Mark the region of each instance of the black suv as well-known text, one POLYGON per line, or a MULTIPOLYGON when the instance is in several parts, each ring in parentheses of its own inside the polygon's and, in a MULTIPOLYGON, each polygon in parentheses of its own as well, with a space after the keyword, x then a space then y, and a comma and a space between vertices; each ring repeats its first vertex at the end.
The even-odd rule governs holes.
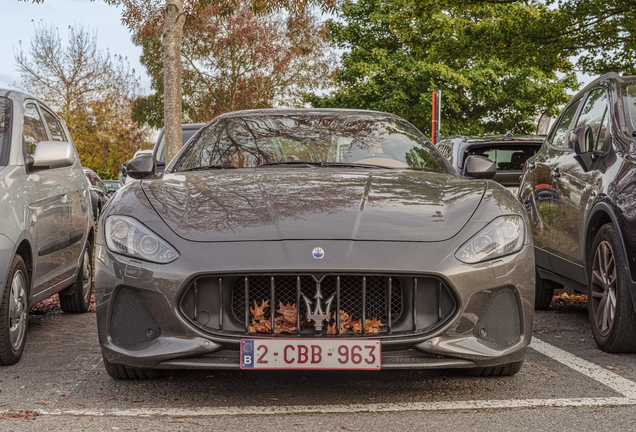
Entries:
POLYGON ((557 119, 539 152, 527 161, 519 191, 519 197, 528 212, 534 239, 537 270, 535 309, 548 309, 554 289, 565 285, 588 295, 588 308, 591 325, 595 339, 600 348, 608 352, 636 352, 636 187, 636 77, 621 77, 613 72, 597 79, 573 97, 557 119))

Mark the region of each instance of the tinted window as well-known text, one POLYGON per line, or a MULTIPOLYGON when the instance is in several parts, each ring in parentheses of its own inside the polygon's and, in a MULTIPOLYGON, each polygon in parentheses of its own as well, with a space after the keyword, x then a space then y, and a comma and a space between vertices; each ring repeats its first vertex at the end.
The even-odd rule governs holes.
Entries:
POLYGON ((0 166, 6 165, 7 158, 9 150, 10 140, 11 110, 11 104, 10 100, 2 97, 0 97, 0 166))
POLYGON ((524 164, 528 158, 534 156, 539 149, 541 145, 504 145, 506 146, 486 147, 477 147, 469 148, 466 152, 466 156, 471 155, 478 155, 486 157, 495 163, 498 171, 521 170, 524 164))
POLYGON ((636 130, 636 83, 632 82, 627 83, 623 84, 623 88, 624 100, 625 105, 624 110, 626 118, 626 122, 632 126, 632 130, 636 130))
MULTIPOLYGON (((165 134, 162 132, 162 136, 158 146, 158 149, 156 158, 157 162, 165 162, 165 134)), ((199 129, 189 129, 187 130, 182 130, 182 144, 184 145, 199 129)))
POLYGON ((607 133, 609 129, 609 121, 610 117, 607 109, 605 112, 604 118, 599 129, 596 144, 594 150, 599 151, 603 150, 605 138, 607 133))
POLYGON ((559 120, 559 122, 552 133, 551 140, 552 145, 558 147, 569 148, 568 132, 573 121, 577 110, 580 104, 581 100, 579 99, 567 108, 559 120))
POLYGON ((593 140, 588 146, 587 150, 592 151, 597 145, 599 134, 603 124, 603 120, 607 105, 607 95, 605 89, 599 88, 590 92, 588 97, 579 117, 576 127, 587 125, 591 126, 593 140))
POLYGON ((32 103, 28 103, 25 109, 23 132, 23 141, 26 147, 27 154, 33 154, 38 143, 43 141, 47 141, 47 135, 42 121, 36 106, 32 103))
POLYGON ((440 172, 450 172, 442 157, 423 134, 405 121, 390 117, 360 115, 326 114, 287 114, 266 114, 224 118, 207 126, 194 140, 189 142, 173 169, 179 171, 213 165, 231 165, 238 168, 246 168, 275 163, 349 163, 397 168, 409 168, 440 172))
POLYGON ((49 130, 51 134, 51 139, 54 141, 67 141, 65 137, 63 129, 61 123, 48 111, 43 109, 42 112, 44 119, 48 126, 49 130))

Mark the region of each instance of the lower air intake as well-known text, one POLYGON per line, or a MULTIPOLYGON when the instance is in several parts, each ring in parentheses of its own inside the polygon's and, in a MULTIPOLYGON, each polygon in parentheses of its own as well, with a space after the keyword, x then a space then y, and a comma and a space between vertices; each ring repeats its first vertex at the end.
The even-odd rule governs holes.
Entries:
POLYGON ((521 334, 521 328, 519 307, 516 296, 510 288, 504 288, 493 293, 488 303, 482 312, 477 323, 474 328, 473 332, 474 336, 480 339, 500 346, 507 347, 516 343, 520 340, 521 334))
POLYGON ((142 348, 144 344, 151 342, 161 335, 161 331, 159 326, 141 297, 138 293, 125 287, 118 292, 114 302, 111 320, 111 338, 116 345, 126 348, 142 348))

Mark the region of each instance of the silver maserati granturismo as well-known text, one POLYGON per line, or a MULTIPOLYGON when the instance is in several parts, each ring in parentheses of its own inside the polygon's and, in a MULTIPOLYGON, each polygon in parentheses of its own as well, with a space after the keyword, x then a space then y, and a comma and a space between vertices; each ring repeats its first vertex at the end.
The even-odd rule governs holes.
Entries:
POLYGON ((166 369, 313 369, 376 370, 394 368, 459 368, 476 375, 513 375, 520 370, 531 335, 534 298, 534 255, 524 209, 501 185, 488 179, 496 173, 493 163, 480 155, 466 158, 465 177, 460 177, 421 132, 401 118, 386 113, 354 110, 275 109, 234 112, 216 118, 197 132, 158 176, 152 155, 142 155, 128 163, 127 174, 137 180, 123 187, 102 211, 96 243, 95 288, 99 334, 106 369, 114 379, 149 378, 166 369))

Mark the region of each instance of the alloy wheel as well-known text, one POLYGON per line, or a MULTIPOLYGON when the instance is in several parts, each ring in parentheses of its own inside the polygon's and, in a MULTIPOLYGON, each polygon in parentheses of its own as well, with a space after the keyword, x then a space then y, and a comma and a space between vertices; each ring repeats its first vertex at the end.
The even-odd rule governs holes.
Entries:
POLYGON ((612 328, 616 314, 616 292, 617 274, 616 263, 613 249, 608 241, 603 240, 598 246, 595 252, 592 266, 591 295, 591 305, 594 319, 594 323, 601 336, 607 336, 612 328))
POLYGON ((82 262, 82 290, 84 302, 86 304, 90 301, 92 281, 91 257, 90 252, 88 248, 84 249, 84 254, 82 262))
POLYGON ((9 337, 12 348, 16 351, 19 350, 25 338, 27 326, 27 308, 26 279, 25 275, 21 270, 17 270, 14 274, 12 281, 9 302, 9 337))

